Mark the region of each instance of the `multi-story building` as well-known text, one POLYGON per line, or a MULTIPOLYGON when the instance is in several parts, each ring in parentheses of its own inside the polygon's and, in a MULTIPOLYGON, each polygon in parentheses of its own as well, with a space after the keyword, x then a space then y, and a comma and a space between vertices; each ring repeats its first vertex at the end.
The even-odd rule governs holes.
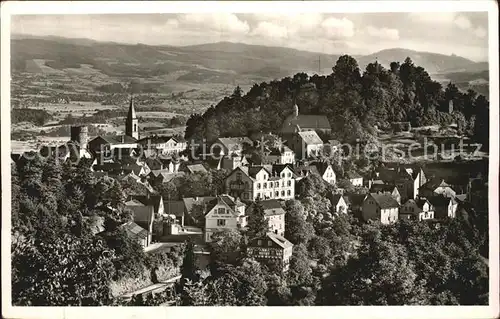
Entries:
MULTIPOLYGON (((281 204, 278 200, 274 199, 270 199, 268 200, 264 200, 259 202, 262 207, 264 211, 265 217, 268 222, 269 227, 269 231, 284 237, 285 229, 285 215, 286 213, 281 204)), ((253 211, 255 203, 253 203, 247 207, 247 211, 246 215, 250 217, 253 211)))
POLYGON ((451 185, 447 184, 443 179, 432 179, 420 187, 419 191, 419 195, 425 197, 431 197, 439 195, 446 197, 456 197, 456 192, 452 189, 451 185))
POLYGON ((369 191, 371 193, 384 194, 388 194, 392 196, 401 204, 401 196, 399 192, 397 187, 395 185, 380 183, 373 183, 369 191))
POLYGON ((227 195, 220 195, 207 203, 205 213, 205 242, 211 242, 213 233, 218 231, 230 229, 238 229, 246 227, 247 223, 247 217, 245 214, 246 205, 237 199, 227 195))
POLYGON ((182 137, 176 136, 159 136, 156 135, 152 136, 146 137, 137 141, 138 145, 142 146, 142 150, 154 150, 159 155, 171 155, 178 154, 182 152, 187 149, 187 143, 182 137))
POLYGON ((266 150, 266 154, 262 160, 264 164, 295 164, 295 152, 285 145, 284 145, 280 147, 273 147, 266 150))
POLYGON ((425 198, 418 198, 414 200, 410 199, 405 203, 404 203, 400 209, 399 215, 399 219, 423 220, 432 219, 434 218, 434 208, 430 202, 425 198))
POLYGON ((326 162, 313 162, 308 165, 310 166, 316 168, 312 171, 322 177, 323 180, 332 185, 336 185, 336 174, 334 170, 332 165, 326 162))
POLYGON ((268 166, 260 166, 238 167, 229 174, 225 181, 226 192, 232 196, 237 197, 246 201, 253 201, 257 199, 292 199, 295 195, 295 178, 291 166, 287 165, 277 165, 268 166))
POLYGON ((377 220, 384 224, 388 224, 393 223, 397 221, 399 216, 399 209, 400 205, 391 195, 387 194, 379 194, 369 193, 365 198, 363 202, 362 209, 362 216, 365 221, 372 220, 377 220))
POLYGON ((293 244, 284 237, 269 231, 267 234, 261 237, 254 238, 249 241, 247 248, 247 252, 248 256, 262 263, 278 267, 281 271, 285 272, 289 269, 289 265, 292 254, 293 244))
POLYGON ((458 206, 456 199, 452 197, 447 197, 440 195, 427 198, 428 200, 434 208, 435 214, 435 218, 440 219, 451 218, 455 218, 458 206))

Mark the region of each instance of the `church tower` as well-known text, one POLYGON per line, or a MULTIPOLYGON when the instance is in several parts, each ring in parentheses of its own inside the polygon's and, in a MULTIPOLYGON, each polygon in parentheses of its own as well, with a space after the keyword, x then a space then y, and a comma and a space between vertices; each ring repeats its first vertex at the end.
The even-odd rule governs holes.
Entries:
POLYGON ((129 108, 125 126, 125 134, 136 139, 139 139, 138 122, 134 106, 134 102, 133 97, 131 95, 129 108))

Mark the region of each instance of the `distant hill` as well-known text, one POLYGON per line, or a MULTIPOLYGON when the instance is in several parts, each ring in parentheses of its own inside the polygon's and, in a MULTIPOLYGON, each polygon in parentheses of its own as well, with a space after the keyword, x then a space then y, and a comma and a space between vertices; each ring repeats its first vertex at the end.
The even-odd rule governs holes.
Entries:
MULTIPOLYGON (((179 72, 179 80, 201 82, 217 82, 228 83, 239 78, 262 80, 275 79, 301 72, 312 74, 317 73, 320 67, 320 74, 329 74, 339 55, 331 55, 280 47, 273 47, 226 42, 222 42, 179 47, 171 46, 156 46, 141 44, 132 45, 109 42, 102 42, 86 39, 70 39, 58 37, 37 37, 14 35, 11 41, 12 67, 14 71, 39 72, 80 68, 81 64, 87 64, 104 74, 116 77, 155 77, 179 72), (44 65, 40 66, 40 60, 44 65), (35 63, 39 67, 33 67, 35 63)), ((356 56, 362 70, 371 62, 377 60, 388 67, 391 61, 403 62, 406 57, 411 57, 415 64, 424 67, 429 73, 456 72, 463 70, 470 72, 479 72, 487 69, 488 63, 477 63, 461 57, 401 49, 388 49, 370 55, 356 56)))

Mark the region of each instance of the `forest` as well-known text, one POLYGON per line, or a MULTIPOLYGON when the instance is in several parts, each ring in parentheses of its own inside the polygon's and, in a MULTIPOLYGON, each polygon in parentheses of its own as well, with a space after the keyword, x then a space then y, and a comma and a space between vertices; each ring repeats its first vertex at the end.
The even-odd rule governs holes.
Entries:
POLYGON ((339 58, 333 67, 331 75, 323 76, 300 73, 274 81, 255 84, 245 95, 238 86, 231 95, 225 98, 202 114, 192 114, 187 123, 185 138, 199 140, 204 138, 211 142, 219 137, 240 136, 248 136, 257 132, 268 132, 277 133, 285 118, 292 113, 292 107, 295 102, 299 106, 300 114, 322 114, 328 117, 333 131, 331 137, 344 142, 350 142, 358 139, 365 140, 371 136, 376 136, 376 128, 383 129, 389 127, 391 122, 410 122, 412 126, 445 125, 454 122, 459 126, 460 133, 470 136, 480 143, 488 145, 489 119, 489 103, 488 99, 472 90, 462 92, 451 82, 444 89, 439 82, 433 80, 423 67, 416 66, 409 57, 402 63, 393 61, 388 70, 376 61, 367 65, 365 70, 361 71, 356 60, 347 54, 339 58), (453 100, 453 112, 449 115, 448 106, 449 100, 453 100))

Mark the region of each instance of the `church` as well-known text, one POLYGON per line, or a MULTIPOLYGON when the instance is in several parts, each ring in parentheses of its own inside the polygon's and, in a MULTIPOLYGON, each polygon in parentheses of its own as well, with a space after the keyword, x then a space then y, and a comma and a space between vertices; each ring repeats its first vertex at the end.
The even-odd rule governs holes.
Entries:
POLYGON ((308 131, 321 131, 325 133, 331 132, 331 127, 327 117, 323 115, 307 115, 299 114, 299 109, 296 103, 293 108, 293 113, 286 118, 282 126, 281 130, 281 134, 286 135, 294 134, 299 132, 308 131))
POLYGON ((135 109, 133 96, 131 96, 125 126, 125 135, 120 135, 98 136, 89 142, 88 145, 89 149, 95 154, 100 154, 104 151, 106 155, 115 149, 119 149, 125 151, 121 154, 124 155, 137 147, 137 141, 139 138, 139 133, 138 120, 135 109))

